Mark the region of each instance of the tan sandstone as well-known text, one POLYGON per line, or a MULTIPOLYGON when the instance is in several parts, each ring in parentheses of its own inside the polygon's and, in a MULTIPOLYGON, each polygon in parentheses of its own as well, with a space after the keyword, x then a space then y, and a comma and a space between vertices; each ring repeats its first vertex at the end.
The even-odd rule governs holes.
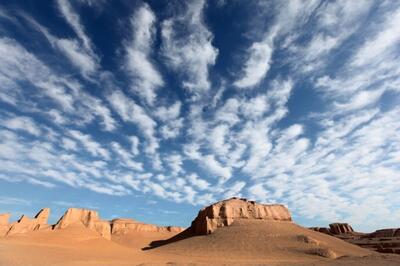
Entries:
POLYGON ((151 224, 149 224, 141 223, 135 220, 131 219, 125 219, 121 218, 119 219, 115 219, 111 221, 111 232, 113 235, 116 234, 126 234, 132 231, 143 232, 174 232, 178 233, 183 231, 185 229, 181 227, 171 226, 158 226, 151 224))
POLYGON ((8 235, 21 234, 37 230, 48 229, 50 229, 50 225, 47 224, 48 218, 50 213, 50 209, 48 208, 44 208, 39 211, 35 218, 30 218, 26 215, 22 215, 20 219, 16 222, 12 224, 11 225, 7 233, 6 234, 8 235))
POLYGON ((69 208, 65 213, 60 219, 54 227, 54 229, 62 229, 72 225, 82 225, 89 229, 97 231, 101 236, 107 239, 111 239, 111 227, 109 221, 104 221, 100 219, 97 211, 90 210, 86 209, 74 208, 69 208))
POLYGON ((10 213, 3 213, 5 214, 0 214, 0 237, 5 236, 8 231, 10 227, 9 221, 10 215, 10 213))
POLYGON ((219 227, 228 226, 236 219, 251 219, 268 220, 291 221, 291 216, 288 209, 284 205, 276 204, 267 205, 265 204, 259 204, 253 201, 249 201, 245 199, 231 198, 232 199, 225 200, 215 203, 200 210, 194 221, 192 222, 191 229, 194 234, 201 235, 210 234, 219 227))

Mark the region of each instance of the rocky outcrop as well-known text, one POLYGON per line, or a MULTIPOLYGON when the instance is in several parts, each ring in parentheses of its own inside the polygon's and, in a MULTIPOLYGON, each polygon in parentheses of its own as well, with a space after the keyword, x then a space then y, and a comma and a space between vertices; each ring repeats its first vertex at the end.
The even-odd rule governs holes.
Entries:
POLYGON ((33 219, 24 215, 16 222, 9 224, 9 220, 10 214, 0 214, 0 236, 19 234, 25 233, 37 230, 42 230, 46 229, 51 230, 60 230, 72 226, 81 226, 97 232, 101 236, 109 240, 110 240, 112 234, 126 234, 133 231, 140 232, 165 232, 180 233, 186 228, 170 226, 158 226, 139 222, 132 219, 115 219, 111 221, 101 220, 97 211, 77 208, 69 208, 54 226, 47 224, 50 212, 50 209, 46 208, 39 211, 39 212, 33 219))
POLYGON ((10 235, 19 234, 25 233, 37 230, 50 229, 50 225, 46 224, 50 213, 50 209, 49 208, 45 208, 41 210, 40 210, 38 214, 34 218, 30 218, 26 215, 22 215, 20 219, 16 222, 12 224, 11 225, 6 235, 10 235))
POLYGON ((178 233, 183 231, 185 229, 181 227, 167 226, 158 226, 150 224, 141 223, 135 220, 131 219, 115 219, 111 221, 111 234, 113 235, 122 234, 126 234, 133 231, 142 232, 174 232, 178 233))
POLYGON ((9 213, 4 213, 6 214, 0 214, 0 237, 5 236, 8 231, 10 227, 9 221, 10 215, 9 213))
POLYGON ((49 208, 45 208, 41 210, 40 210, 38 214, 35 217, 36 220, 38 224, 39 224, 43 225, 48 223, 48 219, 50 214, 50 210, 49 208))
POLYGON ((287 221, 291 221, 291 216, 287 208, 283 205, 276 204, 268 205, 260 204, 244 199, 233 198, 221 201, 213 204, 200 210, 197 216, 191 225, 191 230, 194 234, 199 235, 210 234, 219 227, 228 226, 236 219, 257 219, 268 220, 287 221))
POLYGON ((371 233, 363 237, 370 238, 385 238, 400 237, 400 228, 389 228, 391 229, 386 229, 376 230, 375 232, 371 233))
POLYGON ((337 237, 338 238, 345 241, 359 246, 370 250, 385 253, 400 254, 400 228, 384 229, 378 230, 372 233, 365 233, 355 232, 349 224, 345 223, 334 223, 329 225, 331 228, 317 227, 313 227, 309 228, 309 229, 337 237))
POLYGON ((331 223, 333 224, 329 224, 330 230, 331 233, 335 235, 346 234, 350 234, 354 232, 353 228, 347 223, 331 223))
POLYGON ((72 225, 82 225, 89 229, 97 231, 101 236, 107 239, 111 239, 111 227, 109 221, 104 221, 100 219, 97 211, 75 208, 69 208, 65 213, 60 219, 54 227, 54 229, 62 229, 72 225))

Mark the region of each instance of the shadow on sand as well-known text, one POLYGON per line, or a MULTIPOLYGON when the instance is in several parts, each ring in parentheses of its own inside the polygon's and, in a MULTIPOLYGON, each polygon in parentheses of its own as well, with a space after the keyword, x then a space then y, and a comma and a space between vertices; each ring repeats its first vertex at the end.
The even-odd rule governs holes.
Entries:
POLYGON ((153 241, 149 244, 150 245, 141 249, 143 250, 148 250, 152 249, 165 245, 175 242, 179 241, 195 236, 192 232, 190 227, 180 233, 170 238, 165 240, 161 240, 153 241))

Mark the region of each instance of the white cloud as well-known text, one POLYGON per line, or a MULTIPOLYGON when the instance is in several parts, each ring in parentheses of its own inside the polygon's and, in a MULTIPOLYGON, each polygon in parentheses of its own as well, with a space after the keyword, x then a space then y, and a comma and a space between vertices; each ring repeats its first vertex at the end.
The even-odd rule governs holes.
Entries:
POLYGON ((210 186, 209 182, 206 181, 206 180, 199 178, 197 174, 193 173, 191 174, 186 176, 190 183, 196 187, 201 190, 205 190, 209 188, 210 186))
POLYGON ((81 23, 79 16, 75 11, 68 0, 58 0, 57 2, 59 10, 69 24, 73 29, 79 38, 82 42, 84 46, 87 50, 92 50, 91 46, 92 46, 90 39, 87 36, 81 23))
POLYGON ((134 14, 131 19, 131 23, 133 30, 133 36, 130 41, 126 43, 125 48, 126 53, 125 64, 126 68, 133 79, 133 83, 130 87, 138 94, 145 99, 147 103, 152 105, 156 99, 156 89, 157 89, 165 84, 160 74, 150 59, 151 50, 155 37, 156 28, 155 27, 156 19, 155 15, 147 4, 143 4, 134 14))
POLYGON ((31 118, 27 117, 19 116, 21 117, 16 117, 10 118, 4 121, 2 125, 10 129, 17 130, 22 130, 27 132, 32 135, 39 136, 42 132, 40 128, 36 126, 36 124, 31 118))
POLYGON ((100 156, 107 160, 111 159, 110 158, 110 155, 108 151, 109 150, 104 149, 98 142, 94 141, 92 137, 89 135, 76 130, 69 130, 69 134, 75 139, 81 143, 87 150, 90 153, 94 156, 100 156))
POLYGON ((400 23, 400 9, 397 9, 387 14, 385 14, 386 20, 381 26, 375 36, 367 40, 361 47, 354 56, 351 62, 352 66, 364 66, 377 61, 383 60, 387 56, 381 56, 395 52, 400 42, 400 30, 398 26, 400 23))
POLYGON ((192 1, 187 3, 185 12, 163 22, 162 25, 162 50, 168 65, 181 74, 183 78, 182 86, 195 93, 200 93, 209 90, 211 85, 208 76, 208 71, 209 67, 214 65, 219 51, 212 44, 213 35, 205 26, 203 20, 203 11, 205 4, 205 0, 200 1, 192 1), (183 30, 185 32, 179 32, 183 30))
POLYGON ((114 152, 118 155, 119 159, 118 161, 124 165, 124 166, 129 168, 133 170, 139 171, 143 171, 143 167, 142 163, 137 162, 133 160, 133 156, 118 143, 117 142, 113 142, 112 141, 111 146, 114 152))
POLYGON ((254 42, 247 52, 249 54, 243 70, 243 75, 240 79, 235 81, 234 85, 240 88, 249 88, 258 85, 267 74, 267 73, 270 68, 271 61, 273 50, 273 45, 270 36, 264 40, 260 42, 254 42))
POLYGON ((124 121, 128 122, 132 122, 136 124, 139 129, 141 134, 143 134, 147 141, 146 152, 152 154, 157 150, 159 146, 157 138, 155 137, 155 133, 156 122, 148 115, 144 109, 127 96, 120 90, 115 90, 108 96, 108 100, 115 110, 121 117, 124 121))

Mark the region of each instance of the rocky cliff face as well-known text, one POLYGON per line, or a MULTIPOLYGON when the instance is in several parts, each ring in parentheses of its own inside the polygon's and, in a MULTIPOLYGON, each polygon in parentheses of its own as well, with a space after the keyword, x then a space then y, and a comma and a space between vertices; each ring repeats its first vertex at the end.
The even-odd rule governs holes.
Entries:
POLYGON ((335 235, 346 234, 350 234, 354 232, 353 228, 347 223, 331 223, 333 224, 329 224, 330 230, 331 233, 335 235))
POLYGON ((268 220, 291 221, 291 216, 288 210, 285 206, 276 204, 270 205, 259 204, 245 199, 232 198, 230 199, 221 201, 213 204, 200 210, 199 214, 192 223, 191 229, 194 234, 200 235, 209 234, 219 227, 228 226, 236 219, 259 219, 268 220))
POLYGON ((53 229, 62 229, 72 225, 83 225, 89 229, 97 231, 101 236, 107 239, 111 239, 111 227, 109 221, 104 221, 100 219, 97 211, 75 208, 69 208, 56 224, 53 229))
POLYGON ((47 224, 48 218, 50 213, 50 209, 49 208, 45 208, 41 210, 40 210, 38 214, 34 218, 30 218, 26 215, 22 215, 20 219, 16 222, 11 224, 9 229, 5 235, 9 235, 25 233, 37 230, 51 229, 51 226, 47 224))

